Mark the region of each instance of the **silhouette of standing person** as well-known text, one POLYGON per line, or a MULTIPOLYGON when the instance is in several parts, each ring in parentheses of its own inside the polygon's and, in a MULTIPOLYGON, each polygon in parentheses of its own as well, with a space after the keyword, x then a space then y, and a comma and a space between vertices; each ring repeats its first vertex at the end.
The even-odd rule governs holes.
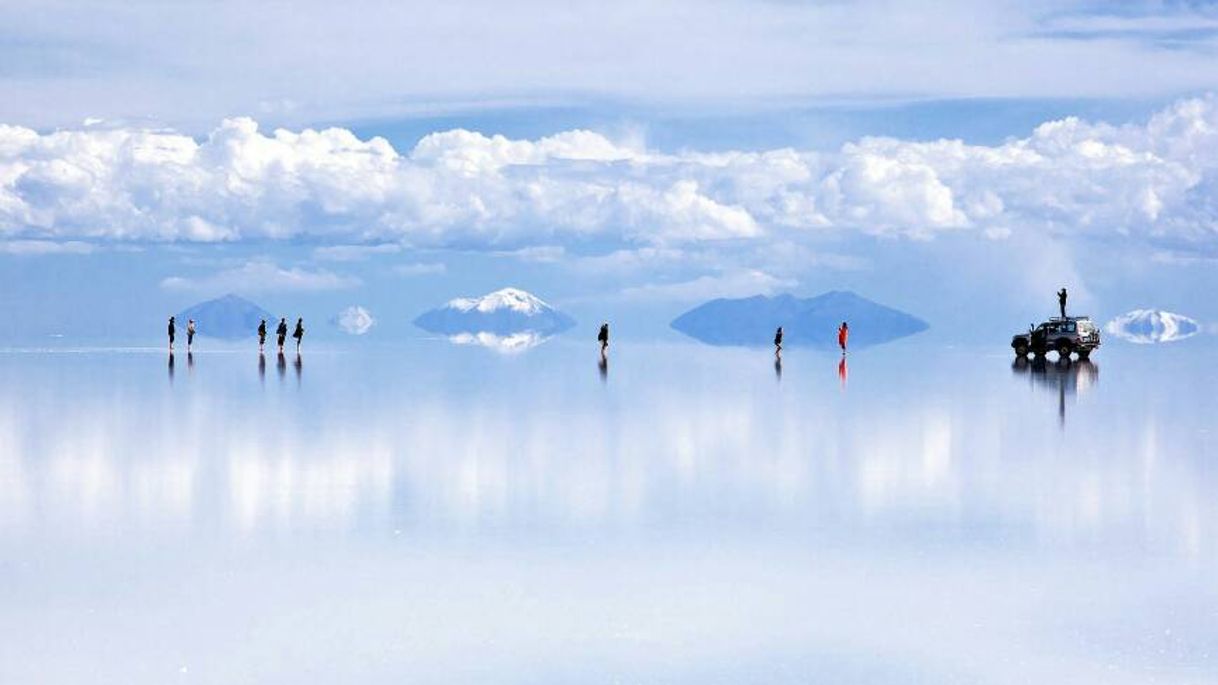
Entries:
POLYGON ((839 326, 837 337, 838 343, 843 355, 846 353, 849 333, 849 330, 847 322, 843 321, 840 327, 839 326))
POLYGON ((188 354, 190 351, 193 343, 193 339, 195 335, 196 330, 195 323, 193 319, 189 319, 188 322, 187 332, 188 338, 188 354))
POLYGON ((1066 306, 1068 294, 1066 288, 1063 287, 1057 294, 1060 310, 1061 318, 1066 318, 1066 306))
POLYGON ((169 345, 169 349, 172 353, 175 337, 175 317, 169 317, 167 330, 169 345))
POLYGON ((781 356, 783 337, 783 330, 781 326, 779 326, 776 331, 774 339, 775 351, 776 356, 781 356))
POLYGON ((263 351, 267 332, 266 322, 265 319, 262 319, 257 330, 259 341, 259 349, 260 355, 263 351))
POLYGON ((305 331, 303 325, 303 318, 298 318, 294 331, 292 335, 296 342, 296 350, 298 355, 299 355, 302 339, 305 331))
POLYGON ((605 357, 607 352, 607 348, 609 344, 609 326, 607 322, 601 324, 602 325, 599 330, 597 339, 600 344, 600 353, 602 357, 605 357))
POLYGON ((285 342, 288 332, 288 328, 286 322, 286 318, 282 318, 277 327, 277 339, 278 353, 282 356, 285 342))

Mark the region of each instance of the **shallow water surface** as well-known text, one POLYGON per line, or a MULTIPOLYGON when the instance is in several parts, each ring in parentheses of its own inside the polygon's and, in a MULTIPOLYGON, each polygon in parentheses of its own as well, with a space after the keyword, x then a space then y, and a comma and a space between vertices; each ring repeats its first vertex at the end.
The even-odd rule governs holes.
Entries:
POLYGON ((559 339, 514 356, 427 340, 398 348, 309 350, 299 361, 228 350, 167 357, 159 350, 0 350, 0 671, 3 683, 599 682, 1002 683, 1198 683, 1218 680, 1217 356, 1207 347, 1105 347, 1091 364, 1013 364, 1007 353, 894 345, 838 356, 792 349, 778 366, 769 352, 684 345, 616 345, 603 369, 594 351, 559 339))

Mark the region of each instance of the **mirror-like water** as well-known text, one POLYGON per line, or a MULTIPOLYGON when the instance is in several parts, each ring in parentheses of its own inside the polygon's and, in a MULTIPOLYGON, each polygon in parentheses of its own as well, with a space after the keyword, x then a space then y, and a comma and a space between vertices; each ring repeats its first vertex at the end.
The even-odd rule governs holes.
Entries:
POLYGON ((0 682, 89 683, 511 682, 1190 683, 1218 679, 1218 366, 1207 348, 1105 348, 1091 364, 1013 364, 1008 354, 895 345, 839 356, 788 350, 780 367, 768 352, 683 345, 616 345, 602 368, 593 349, 558 340, 516 356, 428 341, 400 348, 311 350, 299 361, 232 351, 177 354, 171 366, 160 350, 0 351, 0 654, 0 682))

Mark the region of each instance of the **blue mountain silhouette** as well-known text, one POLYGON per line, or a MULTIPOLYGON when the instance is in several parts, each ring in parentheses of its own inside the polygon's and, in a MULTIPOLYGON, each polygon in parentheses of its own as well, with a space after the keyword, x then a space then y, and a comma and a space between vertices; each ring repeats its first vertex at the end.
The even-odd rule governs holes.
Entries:
POLYGON ((741 299, 717 299, 703 304, 681 315, 670 324, 672 328, 698 340, 713 345, 759 346, 772 344, 775 328, 784 327, 784 344, 800 346, 836 347, 836 330, 843 320, 849 323, 851 347, 879 344, 920 332, 929 327, 925 322, 909 314, 874 302, 849 291, 833 291, 811 298, 798 298, 789 294, 768 297, 760 295, 741 299))
POLYGON ((197 334, 222 339, 240 339, 254 336, 260 320, 266 319, 272 330, 277 319, 261 307, 232 293, 219 298, 199 303, 177 314, 177 322, 180 330, 184 331, 187 321, 191 319, 195 319, 197 334))

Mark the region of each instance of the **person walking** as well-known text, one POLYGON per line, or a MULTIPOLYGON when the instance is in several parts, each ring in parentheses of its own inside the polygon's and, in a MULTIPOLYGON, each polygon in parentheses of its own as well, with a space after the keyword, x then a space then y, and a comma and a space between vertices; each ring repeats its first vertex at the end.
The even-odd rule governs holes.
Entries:
POLYGON ((775 352, 776 356, 781 356, 783 337, 783 329, 780 325, 776 331, 774 338, 775 352))
POLYGON ((189 319, 188 322, 187 332, 188 338, 188 354, 191 350, 191 349, 196 331, 195 323, 193 319, 189 319))
POLYGON ((298 355, 299 355, 302 339, 305 332, 303 325, 303 319, 301 316, 297 322, 292 336, 296 342, 296 350, 298 355))
POLYGON ((606 356, 608 344, 609 344, 609 326, 607 322, 603 322, 599 330, 597 339, 600 344, 600 353, 602 357, 606 356))
POLYGON ((1066 306, 1068 294, 1066 289, 1064 286, 1057 294, 1060 310, 1061 318, 1066 319, 1066 306))
POLYGON ((277 338, 278 352, 282 357, 285 342, 288 332, 288 328, 286 322, 286 318, 282 318, 277 327, 277 338))
POLYGON ((843 321, 838 330, 837 337, 838 343, 843 355, 846 353, 849 333, 849 330, 847 322, 843 321))
POLYGON ((259 342, 259 349, 260 355, 263 351, 267 332, 266 322, 265 319, 262 319, 257 330, 259 342))
POLYGON ((169 350, 172 352, 175 339, 175 316, 170 316, 168 321, 167 334, 168 334, 169 350))

